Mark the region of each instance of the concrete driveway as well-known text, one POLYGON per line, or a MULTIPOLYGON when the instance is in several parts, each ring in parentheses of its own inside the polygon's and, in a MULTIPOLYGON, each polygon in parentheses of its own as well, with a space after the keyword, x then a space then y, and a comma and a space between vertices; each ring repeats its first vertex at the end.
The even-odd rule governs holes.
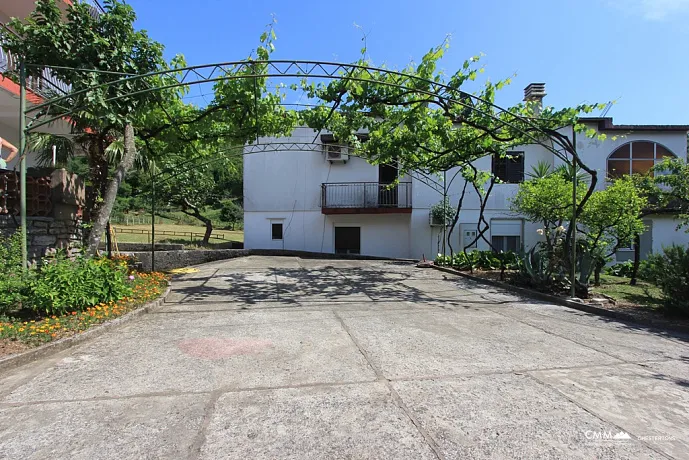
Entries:
POLYGON ((376 261, 308 260, 291 257, 250 257, 200 266, 198 272, 178 277, 167 303, 160 309, 68 351, 0 376, 0 459, 226 459, 387 458, 391 459, 544 458, 689 458, 689 343, 686 338, 601 318, 561 307, 524 299, 430 269, 418 269, 406 263, 376 261))

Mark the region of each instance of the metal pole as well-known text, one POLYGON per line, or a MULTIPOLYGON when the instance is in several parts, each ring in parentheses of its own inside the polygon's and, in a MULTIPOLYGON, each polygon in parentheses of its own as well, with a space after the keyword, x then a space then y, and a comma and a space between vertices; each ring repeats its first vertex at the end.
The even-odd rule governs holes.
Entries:
POLYGON ((442 214, 443 222, 442 221, 443 229, 443 256, 446 256, 446 241, 447 243, 446 233, 447 229, 446 224, 446 210, 445 208, 447 200, 447 178, 446 171, 443 171, 443 216, 442 214))
MULTIPOLYGON (((572 228, 571 249, 571 297, 576 298, 576 291, 575 287, 576 279, 576 259, 577 255, 576 246, 576 238, 577 228, 576 224, 577 202, 577 171, 575 159, 575 152, 572 152, 573 196, 573 207, 571 223, 572 228)), ((576 152, 576 132, 573 127, 573 145, 576 152)))
POLYGON ((19 122, 20 136, 19 150, 20 160, 20 208, 21 230, 21 241, 22 263, 23 269, 28 269, 28 263, 27 209, 26 190, 26 121, 25 117, 26 107, 26 72, 23 58, 20 64, 20 118, 19 122))
POLYGON ((151 209, 152 222, 151 227, 151 271, 155 271, 155 176, 152 170, 152 174, 151 176, 152 180, 151 209))

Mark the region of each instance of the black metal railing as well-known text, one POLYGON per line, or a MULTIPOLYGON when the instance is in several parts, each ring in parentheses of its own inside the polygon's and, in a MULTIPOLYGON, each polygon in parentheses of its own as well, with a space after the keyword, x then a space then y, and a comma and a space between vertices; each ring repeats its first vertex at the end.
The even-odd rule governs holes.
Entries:
POLYGON ((411 208, 411 182, 404 182, 394 185, 375 182, 349 182, 345 183, 323 183, 321 191, 321 207, 326 208, 411 208))
MULTIPOLYGON (((70 85, 52 75, 50 69, 44 69, 40 77, 28 77, 26 85, 29 90, 40 96, 47 98, 55 97, 57 95, 64 95, 70 91, 70 85)), ((0 48, 0 73, 5 74, 10 74, 19 75, 19 62, 13 54, 4 49, 0 48)), ((3 23, 2 26, 5 30, 12 32, 3 23)))

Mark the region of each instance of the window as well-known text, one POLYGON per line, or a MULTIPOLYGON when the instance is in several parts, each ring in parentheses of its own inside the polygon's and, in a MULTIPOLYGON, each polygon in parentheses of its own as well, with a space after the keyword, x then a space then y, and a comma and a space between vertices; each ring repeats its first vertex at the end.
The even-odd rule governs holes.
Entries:
POLYGON ((283 224, 281 223, 271 223, 271 226, 272 240, 282 240, 283 238, 283 224))
POLYGON ((507 152, 507 156, 501 157, 498 155, 493 155, 492 160, 492 172, 495 177, 505 183, 520 183, 524 181, 524 152, 516 152, 507 152))
POLYGON ((491 244, 496 252, 504 251, 502 252, 512 251, 517 252, 521 250, 521 239, 523 223, 523 220, 503 219, 491 219, 490 227, 491 235, 491 244))
POLYGON ((657 143, 648 141, 635 141, 626 144, 615 150, 608 158, 607 164, 608 176, 609 179, 614 179, 633 174, 647 174, 652 169, 654 165, 662 161, 668 157, 675 157, 675 155, 666 148, 657 143))
POLYGON ((516 252, 520 250, 521 244, 520 240, 520 236, 492 236, 491 243, 495 251, 499 252, 501 251, 505 252, 510 251, 516 252))

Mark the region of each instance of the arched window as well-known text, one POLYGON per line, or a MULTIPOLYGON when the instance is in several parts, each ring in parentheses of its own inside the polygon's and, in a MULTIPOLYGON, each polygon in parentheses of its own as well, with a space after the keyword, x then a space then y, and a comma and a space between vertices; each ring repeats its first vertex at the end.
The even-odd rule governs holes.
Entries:
POLYGON ((675 155, 663 146, 657 143, 649 141, 633 141, 622 146, 615 150, 608 158, 607 166, 608 174, 608 178, 614 179, 633 174, 646 174, 652 169, 654 165, 662 161, 667 157, 675 157, 675 155))

